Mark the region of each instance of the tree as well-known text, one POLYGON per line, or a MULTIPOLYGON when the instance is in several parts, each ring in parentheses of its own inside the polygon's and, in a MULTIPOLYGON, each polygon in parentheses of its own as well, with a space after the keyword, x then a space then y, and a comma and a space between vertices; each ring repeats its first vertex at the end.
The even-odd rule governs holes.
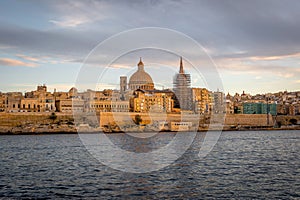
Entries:
POLYGON ((53 123, 57 118, 57 116, 53 111, 49 117, 49 119, 53 120, 53 123))
POLYGON ((298 124, 297 123, 297 120, 293 118, 289 120, 290 123, 294 125, 298 124))
POLYGON ((142 119, 140 115, 135 115, 135 119, 134 120, 135 124, 140 125, 142 121, 142 119))

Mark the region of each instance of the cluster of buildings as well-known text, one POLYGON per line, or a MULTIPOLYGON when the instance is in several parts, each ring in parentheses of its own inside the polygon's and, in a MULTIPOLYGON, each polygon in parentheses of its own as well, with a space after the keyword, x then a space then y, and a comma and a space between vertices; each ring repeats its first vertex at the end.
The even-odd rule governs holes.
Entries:
POLYGON ((191 78, 190 74, 185 73, 183 65, 182 58, 180 58, 179 72, 174 75, 172 89, 157 90, 151 77, 144 69, 144 64, 141 58, 137 66, 137 71, 128 80, 126 76, 120 76, 120 90, 114 90, 108 89, 101 91, 88 90, 80 93, 74 86, 67 92, 57 92, 55 89, 53 93, 47 91, 46 85, 37 86, 37 90, 24 93, 16 92, 0 93, 0 112, 61 112, 65 113, 80 112, 133 112, 178 113, 183 111, 200 114, 222 113, 239 114, 265 114, 269 113, 273 115, 296 115, 300 114, 300 92, 289 92, 285 91, 272 94, 254 95, 254 96, 245 93, 232 95, 217 91, 210 91, 205 88, 195 88, 191 87, 191 78))
POLYGON ((231 113, 254 114, 264 114, 269 113, 273 115, 300 115, 300 91, 294 92, 289 92, 285 91, 276 93, 260 94, 253 95, 247 94, 243 91, 241 95, 237 93, 233 96, 229 94, 226 95, 226 107, 227 113, 231 113))

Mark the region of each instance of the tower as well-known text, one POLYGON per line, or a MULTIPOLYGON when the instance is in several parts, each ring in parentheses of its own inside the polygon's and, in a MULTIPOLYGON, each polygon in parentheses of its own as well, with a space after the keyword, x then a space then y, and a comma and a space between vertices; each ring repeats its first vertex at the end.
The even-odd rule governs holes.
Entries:
POLYGON ((127 76, 120 76, 120 96, 121 100, 124 100, 125 98, 125 93, 127 89, 127 76))
POLYGON ((188 74, 184 73, 182 57, 180 57, 180 66, 179 73, 177 73, 174 77, 173 81, 174 89, 173 87, 174 91, 176 97, 175 106, 181 108, 181 110, 192 110, 192 91, 190 87, 191 81, 190 74, 188 74))

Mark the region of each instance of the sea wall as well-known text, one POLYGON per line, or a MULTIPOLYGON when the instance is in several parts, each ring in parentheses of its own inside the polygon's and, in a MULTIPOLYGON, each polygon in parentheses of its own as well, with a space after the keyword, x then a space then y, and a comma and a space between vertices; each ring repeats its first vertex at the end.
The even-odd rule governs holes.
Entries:
MULTIPOLYGON (((107 112, 98 114, 96 118, 94 114, 92 115, 86 114, 81 117, 86 119, 75 123, 88 132, 98 131, 105 126, 111 126, 124 131, 142 131, 156 131, 161 130, 161 126, 162 122, 166 122, 170 124, 173 122, 193 122, 192 130, 206 130, 209 128, 213 128, 227 130, 240 130, 240 128, 273 128, 274 124, 278 129, 300 129, 300 116, 288 116, 282 115, 276 116, 269 116, 269 124, 268 122, 267 115, 251 114, 227 114, 224 120, 223 115, 214 115, 213 117, 209 115, 196 115, 187 113, 183 114, 145 113, 116 113, 107 112), (139 124, 143 126, 137 126, 137 117, 141 120, 139 124)), ((55 113, 56 117, 55 119, 51 118, 51 113, 0 113, 0 133, 10 134, 27 133, 58 133, 63 132, 76 133, 77 131, 72 114, 60 113, 55 113)))
POLYGON ((142 124, 148 124, 153 123, 156 121, 164 121, 168 122, 177 121, 181 121, 197 123, 202 124, 208 124, 221 123, 225 125, 236 125, 259 126, 273 126, 274 122, 273 118, 270 114, 268 119, 267 115, 263 114, 236 114, 216 115, 212 116, 208 115, 180 114, 171 114, 149 113, 151 114, 145 113, 113 113, 107 112, 105 113, 100 113, 100 126, 106 125, 110 123, 114 123, 121 124, 125 123, 130 124, 134 123, 136 116, 140 116, 141 120, 142 120, 142 124), (223 120, 222 117, 226 117, 223 120))
POLYGON ((274 121, 272 115, 267 116, 266 114, 227 114, 225 120, 225 125, 240 126, 274 126, 274 121))

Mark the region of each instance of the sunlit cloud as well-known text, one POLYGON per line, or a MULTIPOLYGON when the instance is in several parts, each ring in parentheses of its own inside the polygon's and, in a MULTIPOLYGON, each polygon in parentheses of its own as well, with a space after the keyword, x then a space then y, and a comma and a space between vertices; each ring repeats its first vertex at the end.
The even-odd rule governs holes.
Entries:
POLYGON ((249 57, 250 60, 255 61, 269 61, 280 60, 290 58, 299 58, 300 60, 300 52, 297 53, 284 55, 274 56, 257 56, 249 57))
POLYGON ((0 58, 0 65, 5 66, 16 66, 31 67, 37 67, 38 65, 39 64, 33 63, 28 63, 18 60, 7 58, 0 58))
POLYGON ((24 55, 20 54, 15 55, 21 58, 26 60, 36 62, 40 60, 34 57, 24 55))
POLYGON ((49 22, 50 22, 61 27, 77 27, 79 25, 89 22, 89 20, 87 19, 65 19, 63 20, 59 20, 61 21, 55 20, 49 20, 49 22))
POLYGON ((110 68, 121 69, 131 69, 132 67, 128 65, 127 65, 113 64, 109 66, 110 68))
POLYGON ((286 66, 274 66, 276 65, 262 63, 258 61, 254 62, 247 62, 247 60, 237 59, 225 59, 221 61, 219 60, 218 62, 221 70, 224 70, 233 74, 252 74, 256 75, 254 79, 260 79, 264 76, 272 74, 275 76, 285 78, 291 78, 296 76, 300 76, 300 72, 299 68, 292 67, 286 66))
POLYGON ((91 23, 105 18, 105 17, 104 13, 108 6, 105 2, 92 1, 87 4, 81 1, 66 1, 60 3, 59 6, 55 6, 55 7, 59 13, 59 17, 56 19, 50 19, 49 22, 61 27, 67 27, 72 28, 77 27, 81 25, 91 23))
POLYGON ((295 74, 290 72, 274 72, 279 76, 285 78, 290 78, 295 76, 295 74))

